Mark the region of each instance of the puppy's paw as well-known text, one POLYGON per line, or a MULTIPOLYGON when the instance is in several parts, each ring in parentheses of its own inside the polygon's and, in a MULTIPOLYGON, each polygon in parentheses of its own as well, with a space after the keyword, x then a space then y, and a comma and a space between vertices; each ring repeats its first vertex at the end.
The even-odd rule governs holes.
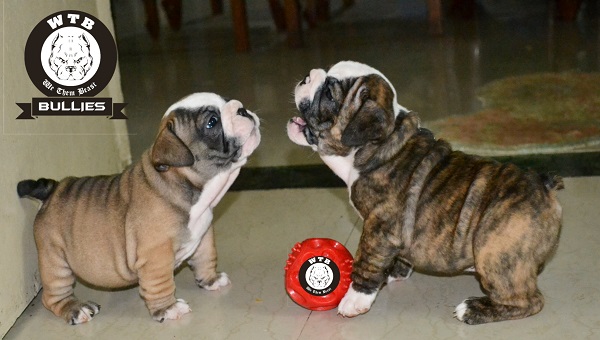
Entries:
POLYGON ((155 321, 162 322, 166 320, 175 320, 179 319, 184 315, 191 312, 191 309, 187 303, 182 299, 177 299, 174 304, 166 308, 154 312, 152 317, 155 321))
POLYGON ((466 300, 465 300, 456 307, 453 314, 456 319, 464 322, 464 317, 468 309, 468 307, 467 303, 468 299, 466 300))
POLYGON ((197 285, 202 288, 211 291, 218 290, 231 284, 231 282, 226 273, 222 272, 221 273, 217 273, 217 274, 214 278, 206 280, 196 280, 197 285))
POLYGON ((73 306, 72 305, 67 313, 66 321, 70 324, 73 325, 81 324, 92 320, 93 317, 99 313, 101 306, 93 302, 89 301, 85 303, 76 302, 73 306))
POLYGON ((493 302, 488 296, 472 298, 466 299, 456 307, 454 314, 457 319, 467 324, 472 325, 509 320, 520 319, 538 313, 543 307, 543 298, 538 291, 538 294, 529 296, 521 300, 522 305, 506 305, 493 302))
POLYGON ((351 284, 349 289, 340 303, 338 307, 338 314, 344 317, 354 317, 361 314, 368 312, 377 295, 377 291, 370 294, 367 294, 356 291, 351 284))
POLYGON ((454 313, 454 317, 458 320, 470 325, 474 325, 489 322, 493 320, 486 317, 486 311, 491 311, 493 308, 491 301, 486 297, 476 298, 475 296, 470 298, 466 299, 456 307, 454 313))

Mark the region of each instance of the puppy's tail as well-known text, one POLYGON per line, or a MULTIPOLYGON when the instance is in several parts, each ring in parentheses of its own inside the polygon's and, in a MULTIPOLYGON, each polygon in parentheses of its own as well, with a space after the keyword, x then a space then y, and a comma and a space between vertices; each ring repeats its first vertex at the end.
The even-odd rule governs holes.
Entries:
POLYGON ((543 183, 547 190, 559 190, 564 189, 564 185, 562 177, 559 176, 552 173, 546 173, 544 174, 540 174, 541 179, 543 183))
POLYGON ((51 179, 41 178, 37 180, 24 180, 19 182, 17 186, 17 192, 20 198, 29 197, 44 201, 50 196, 56 187, 58 182, 51 179))

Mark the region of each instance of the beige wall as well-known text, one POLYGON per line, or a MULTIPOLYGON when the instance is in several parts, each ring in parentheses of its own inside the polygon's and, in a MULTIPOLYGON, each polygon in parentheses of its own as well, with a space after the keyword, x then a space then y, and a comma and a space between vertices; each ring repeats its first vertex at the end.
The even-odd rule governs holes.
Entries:
MULTIPOLYGON (((32 97, 43 97, 28 78, 23 60, 23 53, 26 41, 33 27, 43 18, 55 12, 69 9, 78 10, 94 15, 112 30, 113 26, 109 1, 57 0, 48 1, 30 0, 4 0, 1 7, 2 15, 0 45, 4 47, 1 59, 3 69, 0 76, 2 119, 0 123, 0 327, 1 338, 41 288, 37 266, 37 254, 32 235, 32 223, 39 204, 35 201, 18 199, 15 186, 19 180, 31 178, 46 177, 57 179, 70 175, 90 175, 115 173, 121 171, 130 161, 129 144, 125 121, 115 121, 102 117, 42 117, 35 120, 14 120, 21 112, 15 102, 30 102, 32 97)), ((114 102, 123 102, 118 68, 112 81, 98 97, 112 97, 114 102)))

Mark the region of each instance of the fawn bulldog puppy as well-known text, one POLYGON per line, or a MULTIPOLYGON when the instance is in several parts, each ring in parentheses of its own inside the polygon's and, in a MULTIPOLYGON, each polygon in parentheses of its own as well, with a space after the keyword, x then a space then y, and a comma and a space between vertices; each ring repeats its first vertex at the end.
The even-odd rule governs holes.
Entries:
POLYGON ((295 88, 295 103, 301 115, 288 121, 287 130, 289 138, 299 145, 311 147, 347 185, 351 203, 364 221, 363 229, 353 267, 351 287, 338 307, 338 313, 349 318, 369 311, 383 283, 407 278, 413 270, 440 275, 455 275, 468 271, 475 272, 486 296, 467 298, 454 309, 456 318, 468 324, 477 324, 525 317, 539 312, 543 306, 543 298, 537 286, 537 276, 557 246, 561 224, 561 208, 555 193, 564 186, 560 177, 521 170, 512 164, 500 164, 492 160, 454 151, 446 141, 435 138, 430 131, 420 128, 418 116, 398 104, 395 89, 383 74, 371 67, 357 62, 342 61, 327 70, 314 68, 295 88))
POLYGON ((45 307, 71 324, 79 324, 90 320, 99 312, 100 306, 93 302, 82 302, 72 294, 76 277, 94 286, 109 288, 124 287, 139 284, 140 294, 154 320, 177 319, 191 311, 186 302, 175 297, 174 270, 185 261, 189 264, 200 287, 210 290, 216 290, 231 283, 227 275, 216 271, 217 259, 212 227, 213 208, 220 200, 238 175, 241 167, 260 142, 259 121, 255 114, 245 109, 239 101, 225 99, 213 93, 195 93, 170 106, 162 119, 157 137, 152 147, 143 154, 139 161, 117 175, 75 178, 69 177, 59 181, 45 179, 20 181, 17 194, 38 199, 43 202, 34 222, 34 235, 38 251, 39 267, 43 287, 42 300, 45 307))

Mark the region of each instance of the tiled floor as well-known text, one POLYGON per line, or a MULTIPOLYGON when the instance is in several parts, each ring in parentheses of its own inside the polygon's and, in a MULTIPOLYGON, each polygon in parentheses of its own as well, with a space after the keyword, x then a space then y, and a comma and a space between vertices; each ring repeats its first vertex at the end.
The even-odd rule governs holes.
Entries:
MULTIPOLYGON (((323 67, 342 59, 354 59, 369 63, 385 72, 398 90, 401 104, 420 112, 425 120, 476 110, 475 88, 499 77, 543 71, 599 71, 600 63, 598 20, 586 14, 577 23, 551 23, 544 0, 526 1, 481 1, 476 21, 446 21, 444 37, 429 37, 425 23, 425 1, 377 1, 357 1, 352 9, 334 15, 334 20, 306 33, 307 48, 293 51, 285 47, 284 37, 274 32, 260 1, 249 1, 253 52, 249 54, 234 54, 229 17, 211 18, 204 14, 209 7, 185 1, 187 13, 181 33, 173 33, 164 27, 160 41, 152 43, 145 34, 137 2, 114 0, 120 55, 120 64, 134 160, 151 144, 160 118, 170 103, 193 91, 214 91, 240 100, 262 117, 263 141, 248 166, 255 167, 319 164, 318 156, 287 141, 284 124, 295 113, 291 95, 294 84, 312 67, 323 67)), ((216 208, 215 225, 220 269, 229 273, 233 285, 219 292, 207 292, 195 286, 190 270, 184 267, 176 276, 177 296, 187 300, 194 312, 180 320, 160 324, 151 320, 136 288, 115 292, 97 291, 78 284, 76 294, 101 304, 102 311, 91 323, 70 327, 43 308, 38 296, 7 335, 6 339, 327 339, 531 339, 600 338, 599 275, 600 234, 598 205, 600 188, 600 177, 566 178, 566 190, 559 192, 564 210, 564 227, 558 252, 538 280, 547 302, 541 313, 527 319, 480 326, 467 326, 452 318, 454 307, 466 297, 482 295, 477 281, 470 275, 448 278, 434 277, 416 273, 407 281, 384 287, 369 313, 353 319, 339 318, 335 311, 311 312, 291 302, 284 289, 284 265, 292 245, 309 237, 329 237, 344 243, 354 254, 361 231, 361 222, 348 203, 346 189, 314 189, 229 192, 216 208)), ((332 1, 335 9, 341 1, 332 1)))
POLYGON ((90 299, 102 305, 102 312, 87 325, 69 326, 46 310, 37 297, 5 339, 70 339, 79 338, 112 339, 459 339, 594 339, 600 335, 599 299, 600 231, 597 227, 600 212, 597 208, 600 177, 566 179, 566 189, 559 194, 564 210, 564 227, 558 252, 539 278, 540 288, 545 295, 546 305, 540 314, 526 319, 479 326, 468 326, 452 318, 454 307, 466 297, 481 295, 477 281, 470 275, 448 278, 433 277, 415 273, 409 280, 384 287, 369 313, 352 319, 338 317, 335 311, 311 312, 293 303, 284 291, 284 268, 288 252, 295 243, 310 237, 329 237, 345 243, 352 253, 356 250, 361 225, 348 203, 345 189, 310 189, 236 192, 228 194, 216 209, 215 226, 220 269, 230 274, 232 285, 223 291, 208 292, 196 287, 189 268, 183 268, 176 276, 177 296, 186 300, 194 311, 182 319, 161 324, 152 321, 135 288, 118 292, 101 292, 78 285, 75 293, 82 298, 90 299))

